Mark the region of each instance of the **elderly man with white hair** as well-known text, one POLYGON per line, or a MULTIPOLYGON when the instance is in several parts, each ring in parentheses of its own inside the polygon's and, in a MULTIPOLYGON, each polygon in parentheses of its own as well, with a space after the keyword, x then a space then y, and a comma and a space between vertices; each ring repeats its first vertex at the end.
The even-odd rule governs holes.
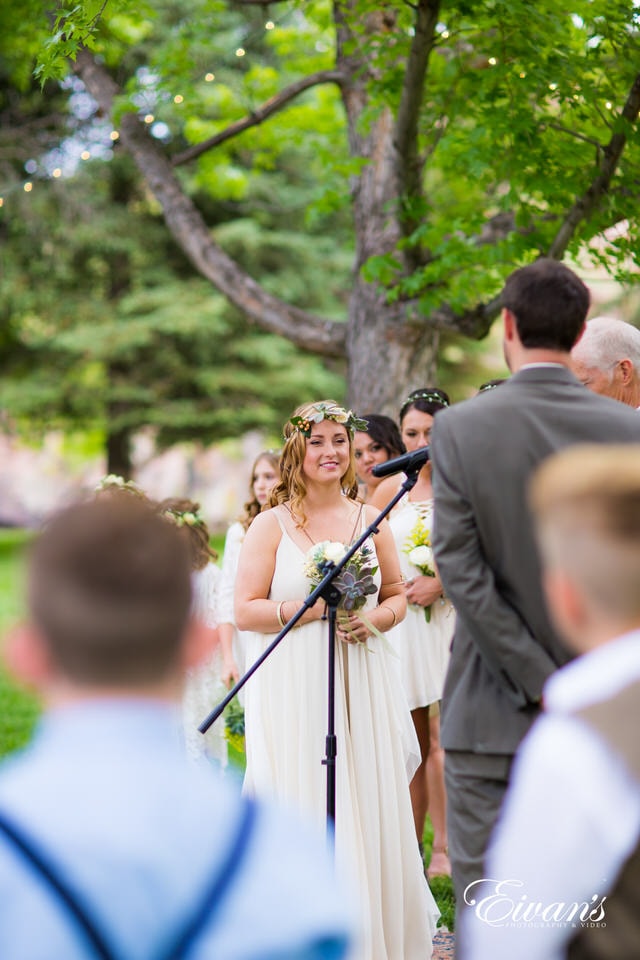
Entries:
POLYGON ((574 373, 582 383, 595 393, 607 396, 636 408, 640 408, 640 330, 631 324, 614 318, 598 317, 587 322, 584 333, 571 351, 571 362, 574 373))

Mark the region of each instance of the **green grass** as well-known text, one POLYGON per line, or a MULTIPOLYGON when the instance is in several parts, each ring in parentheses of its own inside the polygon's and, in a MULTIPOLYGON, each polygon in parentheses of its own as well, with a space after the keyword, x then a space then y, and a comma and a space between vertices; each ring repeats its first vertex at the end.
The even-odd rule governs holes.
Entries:
MULTIPOLYGON (((0 637, 4 636, 6 630, 18 621, 23 614, 23 583, 25 548, 31 536, 28 532, 20 530, 0 530, 0 637)), ((28 742, 40 711, 38 702, 34 695, 14 683, 10 678, 4 668, 0 666, 0 757, 5 755, 23 746, 28 742)))
MULTIPOLYGON (((451 877, 438 876, 428 881, 431 891, 441 912, 438 925, 450 931, 455 931, 455 900, 451 877)), ((427 819, 423 836, 424 857, 425 863, 429 864, 433 839, 433 832, 429 817, 427 819)))

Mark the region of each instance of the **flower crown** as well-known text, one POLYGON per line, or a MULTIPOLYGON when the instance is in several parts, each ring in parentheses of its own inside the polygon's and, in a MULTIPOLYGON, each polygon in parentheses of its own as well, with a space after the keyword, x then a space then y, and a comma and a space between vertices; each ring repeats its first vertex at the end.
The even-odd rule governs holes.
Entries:
POLYGON ((445 407, 449 407, 449 402, 440 392, 430 391, 417 391, 403 401, 401 405, 401 409, 408 405, 413 403, 418 400, 423 400, 428 402, 437 403, 445 407))
POLYGON ((312 405, 312 412, 304 416, 298 415, 291 418, 289 422, 308 439, 311 435, 312 426, 326 419, 345 426, 353 436, 354 431, 368 431, 368 425, 366 421, 355 416, 351 410, 347 410, 337 405, 321 402, 312 405))
POLYGON ((172 522, 179 527, 187 526, 193 527, 204 526, 204 521, 200 514, 194 511, 183 511, 173 508, 168 508, 163 510, 161 516, 172 522))
POLYGON ((114 488, 132 493, 141 497, 145 497, 144 491, 135 483, 129 480, 125 480, 122 476, 114 474, 108 474, 100 479, 93 489, 95 493, 103 492, 114 488))

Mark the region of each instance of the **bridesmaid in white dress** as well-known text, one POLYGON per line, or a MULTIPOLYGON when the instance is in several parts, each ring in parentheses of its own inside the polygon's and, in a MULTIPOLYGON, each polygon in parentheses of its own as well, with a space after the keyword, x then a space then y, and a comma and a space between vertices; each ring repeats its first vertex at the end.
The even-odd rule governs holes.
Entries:
MULTIPOLYGON (((361 960, 422 960, 429 957, 438 911, 425 879, 415 839, 408 784, 418 758, 418 747, 397 669, 390 662, 391 650, 381 633, 403 618, 406 606, 395 547, 388 524, 383 522, 374 544, 379 569, 365 607, 351 612, 340 610, 336 648, 336 856, 338 868, 356 881, 362 911, 361 960)), ((280 479, 269 498, 273 508, 257 516, 246 534, 239 563, 236 593, 237 626, 257 632, 249 656, 253 660, 297 611, 311 588, 304 568, 314 544, 330 541, 348 545, 377 514, 354 499, 357 489, 353 455, 353 432, 363 424, 331 400, 301 406, 286 427, 280 479)), ((246 790, 262 795, 271 795, 310 813, 321 824, 325 818, 326 802, 325 743, 327 712, 327 628, 322 619, 324 604, 320 602, 311 608, 247 684, 245 709, 247 757, 246 790)))
MULTIPOLYGON (((443 752, 440 746, 438 704, 441 699, 454 625, 455 616, 451 603, 444 597, 441 583, 433 564, 429 546, 424 556, 433 575, 427 575, 409 559, 411 547, 421 541, 430 541, 433 510, 433 495, 431 483, 431 465, 428 461, 420 472, 416 484, 394 509, 390 517, 390 524, 397 547, 409 605, 405 620, 391 631, 389 638, 398 653, 403 682, 421 749, 421 762, 411 783, 411 796, 418 842, 422 841, 426 817, 429 811, 434 831, 432 855, 428 870, 429 878, 441 874, 450 875, 447 842, 443 752)), ((400 427, 402 440, 408 452, 429 445, 434 416, 450 404, 447 394, 436 388, 425 388, 411 393, 400 409, 400 427)), ((400 488, 403 478, 395 476, 381 482, 371 501, 381 510, 400 488)))
POLYGON ((354 446, 356 470, 360 487, 360 496, 366 502, 370 502, 378 486, 383 481, 372 474, 373 468, 406 452, 396 423, 389 416, 377 414, 365 414, 362 418, 367 426, 364 430, 354 432, 354 446))
POLYGON ((210 759, 226 767, 227 759, 227 744, 222 723, 214 724, 204 735, 199 732, 198 725, 224 696, 225 687, 222 681, 222 663, 218 640, 220 569, 215 563, 218 555, 210 548, 208 527, 199 512, 199 504, 184 498, 168 498, 157 504, 160 514, 179 528, 189 546, 192 566, 192 612, 211 631, 210 648, 212 652, 199 666, 188 670, 183 697, 183 727, 187 751, 194 760, 210 759))
MULTIPOLYGON (((238 520, 230 525, 225 539, 219 595, 220 605, 220 622, 219 627, 222 661, 222 680, 226 687, 236 682, 249 664, 245 662, 246 638, 235 628, 234 595, 238 561, 243 540, 248 527, 267 502, 270 491, 279 476, 279 452, 267 450, 257 455, 252 467, 249 488, 249 497, 238 520)), ((243 702, 244 694, 242 690, 239 697, 243 702)))

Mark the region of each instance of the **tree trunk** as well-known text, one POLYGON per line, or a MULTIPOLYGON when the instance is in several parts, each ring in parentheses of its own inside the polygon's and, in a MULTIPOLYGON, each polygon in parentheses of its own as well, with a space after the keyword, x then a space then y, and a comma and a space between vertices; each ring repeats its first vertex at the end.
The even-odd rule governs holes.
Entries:
POLYGON ((424 319, 413 323, 402 305, 387 304, 372 286, 360 280, 356 283, 350 304, 347 347, 348 363, 348 404, 360 413, 383 413, 396 419, 402 402, 410 391, 418 387, 435 385, 435 372, 439 335, 438 331, 427 327, 424 319))
POLYGON ((368 105, 368 66, 352 53, 344 54, 352 39, 348 19, 353 13, 348 2, 336 5, 338 67, 345 76, 341 89, 347 118, 350 155, 367 161, 352 188, 352 197, 356 243, 355 280, 350 300, 347 330, 348 404, 360 412, 383 413, 396 418, 402 401, 413 388, 434 384, 439 331, 416 312, 415 306, 401 302, 389 303, 377 284, 367 283, 361 275, 362 267, 370 257, 390 253, 401 237, 402 159, 398 155, 395 140, 395 119, 390 110, 385 109, 362 131, 362 117, 368 105))
POLYGON ((411 305, 401 302, 389 303, 377 284, 367 283, 362 276, 362 267, 370 257, 385 254, 394 249, 400 234, 397 165, 393 140, 393 118, 387 110, 372 127, 365 139, 357 132, 361 110, 358 92, 345 87, 345 100, 350 131, 350 142, 358 157, 366 156, 368 161, 358 180, 353 196, 356 243, 355 281, 350 300, 347 327, 348 404, 360 411, 383 413, 396 418, 402 400, 414 388, 434 384, 439 333, 411 305))
MULTIPOLYGON (((107 460, 107 473, 120 476, 127 480, 131 480, 133 469, 131 457, 131 433, 128 429, 124 428, 119 430, 108 432, 106 440, 107 460)), ((108 422, 113 418, 113 412, 108 417, 108 422)))

